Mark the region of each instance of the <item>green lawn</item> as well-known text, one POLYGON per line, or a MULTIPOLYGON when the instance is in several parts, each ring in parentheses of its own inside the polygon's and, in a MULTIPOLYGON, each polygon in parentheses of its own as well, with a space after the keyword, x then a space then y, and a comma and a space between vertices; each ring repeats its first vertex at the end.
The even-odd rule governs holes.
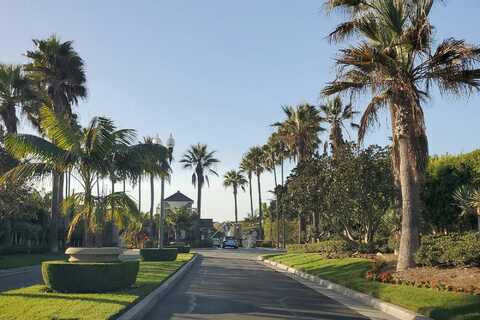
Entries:
POLYGON ((0 293, 0 319, 78 319, 113 319, 126 310, 134 302, 145 296, 157 287, 180 267, 192 258, 194 254, 179 254, 177 260, 172 262, 141 262, 139 274, 135 285, 131 288, 125 290, 100 294, 74 294, 48 293, 45 286, 39 285, 0 293))
POLYGON ((40 265, 42 261, 57 260, 63 260, 67 257, 62 253, 44 253, 42 254, 22 254, 4 255, 0 255, 0 269, 7 269, 21 267, 36 265, 40 265))
POLYGON ((299 269, 306 272, 359 291, 370 294, 383 300, 396 304, 438 320, 467 320, 480 319, 480 296, 476 296, 447 292, 443 292, 432 289, 418 288, 402 285, 385 284, 374 281, 369 281, 365 279, 364 275, 370 268, 371 261, 364 259, 353 258, 339 259, 324 259, 316 254, 283 254, 285 255, 269 256, 268 259, 274 261, 299 269))

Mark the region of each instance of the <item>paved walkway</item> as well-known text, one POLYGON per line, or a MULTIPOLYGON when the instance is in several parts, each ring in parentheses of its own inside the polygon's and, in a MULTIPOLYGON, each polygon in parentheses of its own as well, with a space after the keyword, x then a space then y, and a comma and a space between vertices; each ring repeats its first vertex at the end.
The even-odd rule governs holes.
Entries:
MULTIPOLYGON (((185 320, 208 319, 259 319, 263 320, 276 319, 295 319, 356 320, 368 318, 338 302, 309 288, 290 278, 265 267, 254 260, 258 255, 268 251, 247 249, 229 250, 215 249, 211 250, 198 250, 201 256, 199 261, 185 278, 172 290, 167 297, 160 301, 146 318, 150 320, 159 319, 185 320)), ((392 319, 383 315, 375 319, 392 319)), ((374 311, 377 315, 381 313, 374 311)))

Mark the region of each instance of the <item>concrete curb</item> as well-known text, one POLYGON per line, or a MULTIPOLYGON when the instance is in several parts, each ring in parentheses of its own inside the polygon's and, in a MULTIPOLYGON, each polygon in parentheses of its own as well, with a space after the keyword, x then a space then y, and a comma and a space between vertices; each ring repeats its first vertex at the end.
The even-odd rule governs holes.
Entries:
POLYGON ((190 261, 185 264, 170 277, 165 281, 157 288, 146 296, 140 301, 127 311, 119 316, 116 320, 138 320, 143 318, 155 307, 156 303, 166 295, 186 274, 191 268, 196 261, 199 255, 195 255, 190 261))
POLYGON ((330 290, 358 301, 364 304, 374 308, 401 320, 433 320, 433 319, 413 312, 404 308, 373 297, 369 295, 362 293, 356 291, 323 279, 313 275, 308 274, 291 267, 269 260, 264 259, 260 256, 258 260, 265 265, 277 271, 289 273, 295 278, 295 276, 314 283, 326 289, 330 290))

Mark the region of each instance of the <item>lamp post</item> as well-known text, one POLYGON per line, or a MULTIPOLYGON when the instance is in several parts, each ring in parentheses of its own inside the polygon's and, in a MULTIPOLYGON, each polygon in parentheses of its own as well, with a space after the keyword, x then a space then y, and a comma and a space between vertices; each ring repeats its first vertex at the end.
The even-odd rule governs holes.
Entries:
MULTIPOLYGON (((163 223, 165 216, 164 192, 166 172, 169 168, 165 167, 165 172, 162 173, 161 178, 161 193, 160 210, 159 219, 158 242, 158 248, 162 248, 163 246, 163 223)), ((173 150, 175 145, 175 141, 172 134, 171 133, 169 137, 167 140, 166 145, 168 152, 168 164, 170 165, 172 161, 173 157, 173 150)))

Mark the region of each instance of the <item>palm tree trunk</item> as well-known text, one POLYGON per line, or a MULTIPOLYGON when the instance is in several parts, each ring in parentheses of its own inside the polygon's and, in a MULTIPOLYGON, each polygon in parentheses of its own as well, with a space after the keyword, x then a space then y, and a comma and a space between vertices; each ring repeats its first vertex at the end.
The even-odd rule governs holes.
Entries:
POLYGON ((52 252, 58 252, 58 227, 59 205, 59 191, 61 194, 61 190, 59 184, 59 173, 53 170, 52 175, 52 189, 51 210, 51 214, 50 221, 48 238, 49 246, 49 250, 52 252))
POLYGON ((298 220, 298 244, 301 244, 302 242, 302 219, 300 214, 299 213, 298 220))
POLYGON ((164 230, 165 208, 164 197, 165 181, 165 177, 161 176, 161 196, 160 205, 159 224, 158 222, 159 227, 158 232, 158 248, 163 248, 164 238, 164 233, 163 228, 164 230))
POLYGON ((150 210, 149 214, 150 216, 150 220, 151 224, 153 222, 154 204, 154 177, 152 173, 150 176, 150 187, 151 191, 150 204, 150 210))
POLYGON ((238 191, 234 190, 234 197, 235 213, 235 222, 237 225, 238 221, 238 215, 237 198, 237 192, 238 191))
POLYGON ((263 213, 262 206, 261 189, 260 174, 257 174, 258 195, 259 203, 259 221, 260 235, 259 233, 260 240, 263 240, 264 238, 263 225, 263 213))
POLYGON ((197 208, 198 218, 201 219, 201 194, 202 188, 203 186, 201 182, 199 182, 197 188, 197 208))
POLYGON ((126 179, 123 179, 123 192, 125 195, 126 191, 126 179))
POLYGON ((400 174, 400 179, 402 198, 402 228, 398 261, 397 266, 398 272, 415 266, 415 262, 414 257, 419 244, 419 238, 417 224, 417 220, 420 201, 419 194, 419 183, 414 178, 415 163, 413 165, 409 159, 409 153, 408 138, 407 134, 400 132, 399 137, 400 174))
POLYGON ((141 180, 141 176, 139 176, 138 179, 138 209, 140 213, 141 211, 141 185, 142 181, 141 180))
POLYGON ((254 214, 253 204, 253 200, 252 187, 252 175, 250 172, 248 176, 249 182, 249 191, 250 201, 251 213, 252 218, 254 214))

